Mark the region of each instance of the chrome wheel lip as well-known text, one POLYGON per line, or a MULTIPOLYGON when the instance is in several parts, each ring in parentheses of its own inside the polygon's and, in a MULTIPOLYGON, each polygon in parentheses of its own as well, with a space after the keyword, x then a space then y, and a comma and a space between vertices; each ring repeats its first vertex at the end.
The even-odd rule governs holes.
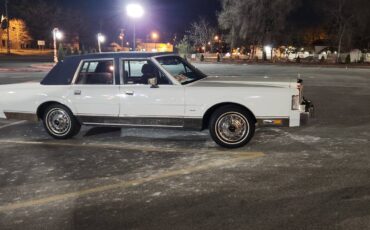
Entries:
POLYGON ((66 134, 70 132, 71 128, 72 128, 71 119, 68 113, 64 110, 60 108, 52 108, 54 109, 49 110, 45 118, 45 123, 48 129, 53 135, 61 137, 61 136, 65 136, 66 134))
POLYGON ((250 125, 248 119, 242 113, 236 112, 228 112, 223 114, 216 120, 215 127, 215 132, 218 138, 218 139, 227 144, 236 145, 241 143, 246 140, 249 135, 250 131, 250 125), (240 133, 235 136, 234 134, 234 138, 228 137, 228 135, 237 133, 238 132, 240 133), (230 123, 230 119, 235 121, 232 121, 232 126, 230 123), (233 129, 234 131, 230 130, 233 129), (229 129, 229 131, 226 130, 229 129))

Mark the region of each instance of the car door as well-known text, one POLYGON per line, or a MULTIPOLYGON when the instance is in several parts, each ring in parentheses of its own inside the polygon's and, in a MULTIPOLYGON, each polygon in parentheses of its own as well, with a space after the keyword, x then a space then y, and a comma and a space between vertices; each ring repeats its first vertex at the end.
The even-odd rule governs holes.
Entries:
MULTIPOLYGON (((79 69, 72 84, 70 89, 69 98, 76 110, 75 115, 79 117, 91 118, 108 117, 118 117, 120 104, 119 99, 119 85, 115 83, 115 64, 114 59, 97 59, 95 60, 85 60, 81 62, 79 69)), ((95 119, 96 123, 100 123, 99 119, 95 119)))
POLYGON ((159 68, 149 60, 127 60, 121 60, 122 79, 124 83, 120 87, 120 93, 121 97, 120 102, 120 117, 125 118, 125 122, 128 123, 144 126, 177 126, 182 127, 184 124, 184 87, 181 85, 174 85, 159 68), (158 82, 158 87, 151 87, 148 83, 149 78, 156 78, 158 82))

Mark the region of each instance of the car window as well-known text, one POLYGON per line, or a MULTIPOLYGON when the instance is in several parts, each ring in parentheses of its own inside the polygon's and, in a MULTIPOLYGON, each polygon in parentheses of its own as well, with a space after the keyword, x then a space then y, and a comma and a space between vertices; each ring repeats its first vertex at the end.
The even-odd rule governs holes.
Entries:
POLYGON ((151 62, 147 60, 123 60, 123 72, 122 76, 123 76, 124 83, 130 85, 135 84, 139 84, 148 85, 148 83, 149 79, 153 78, 157 78, 158 85, 167 85, 171 84, 171 83, 165 74, 164 74, 151 62))
POLYGON ((157 60, 167 72, 168 72, 178 81, 182 84, 188 84, 195 81, 202 79, 206 77, 206 75, 202 73, 194 67, 188 63, 188 62, 177 56, 167 56, 165 57, 158 57, 157 60))
POLYGON ((101 61, 85 61, 82 65, 82 67, 75 82, 75 84, 94 85, 112 85, 114 82, 114 65, 113 60, 103 60, 101 61))

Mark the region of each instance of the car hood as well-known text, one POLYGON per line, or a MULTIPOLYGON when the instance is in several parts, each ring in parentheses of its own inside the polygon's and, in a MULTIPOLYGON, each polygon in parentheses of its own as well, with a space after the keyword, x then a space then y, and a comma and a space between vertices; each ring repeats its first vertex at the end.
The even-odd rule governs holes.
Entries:
POLYGON ((210 76, 199 81, 192 83, 191 86, 198 87, 271 87, 288 88, 292 88, 297 86, 297 78, 289 77, 274 77, 262 76, 258 77, 240 76, 210 76))

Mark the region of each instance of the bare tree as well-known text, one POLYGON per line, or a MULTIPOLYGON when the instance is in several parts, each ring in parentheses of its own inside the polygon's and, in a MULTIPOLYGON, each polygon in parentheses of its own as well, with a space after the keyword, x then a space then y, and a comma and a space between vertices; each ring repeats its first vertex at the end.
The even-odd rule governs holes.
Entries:
MULTIPOLYGON (((325 11, 327 14, 328 23, 329 27, 333 32, 334 36, 333 37, 337 44, 338 53, 337 54, 337 62, 339 61, 340 57, 343 47, 344 39, 347 38, 347 41, 350 42, 354 27, 356 23, 356 13, 359 0, 327 0, 323 2, 325 11)), ((350 46, 350 44, 347 45, 350 46)))
POLYGON ((228 41, 230 42, 232 49, 238 41, 247 42, 253 45, 259 45, 276 42, 281 35, 284 28, 285 28, 287 16, 299 1, 293 0, 247 0, 243 1, 237 0, 222 0, 222 10, 217 17, 221 28, 229 31, 228 41))
POLYGON ((193 43, 194 46, 198 46, 205 47, 212 39, 215 34, 215 30, 208 21, 207 22, 204 18, 200 18, 199 21, 195 22, 192 23, 189 31, 188 32, 189 36, 189 40, 193 43))

